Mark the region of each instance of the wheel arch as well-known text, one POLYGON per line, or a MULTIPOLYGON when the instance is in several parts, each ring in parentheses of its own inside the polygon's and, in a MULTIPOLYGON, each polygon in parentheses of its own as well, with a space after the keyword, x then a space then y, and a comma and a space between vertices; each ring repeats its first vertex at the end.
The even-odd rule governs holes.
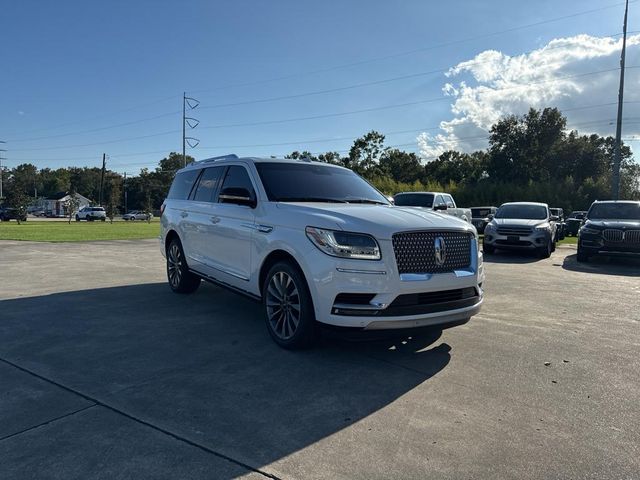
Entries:
POLYGON ((271 267, 278 262, 284 260, 289 261, 300 270, 308 286, 308 281, 300 264, 294 257, 292 254, 284 250, 278 249, 268 254, 263 261, 259 271, 258 282, 258 290, 261 296, 262 294, 262 290, 265 279, 268 272, 271 267))
POLYGON ((178 234, 175 230, 169 230, 166 235, 165 237, 164 246, 165 252, 166 252, 170 244, 173 240, 173 239, 177 239, 181 243, 180 238, 178 234))

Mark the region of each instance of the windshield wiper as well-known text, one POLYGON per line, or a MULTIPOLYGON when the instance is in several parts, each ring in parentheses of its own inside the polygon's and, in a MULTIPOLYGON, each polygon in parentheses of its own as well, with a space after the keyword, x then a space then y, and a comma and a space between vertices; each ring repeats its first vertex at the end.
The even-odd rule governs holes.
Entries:
POLYGON ((276 201, 281 202, 316 202, 337 203, 347 203, 346 200, 331 198, 321 197, 284 197, 280 198, 277 198, 276 201))
POLYGON ((348 198, 347 200, 346 198, 346 202, 351 203, 371 204, 375 204, 386 205, 386 203, 381 201, 375 200, 374 199, 360 198, 352 199, 348 198))

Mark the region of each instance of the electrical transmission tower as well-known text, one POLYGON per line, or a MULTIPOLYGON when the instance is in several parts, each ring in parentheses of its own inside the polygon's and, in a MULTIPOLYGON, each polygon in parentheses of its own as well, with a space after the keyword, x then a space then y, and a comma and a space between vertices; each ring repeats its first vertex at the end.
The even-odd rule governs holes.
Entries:
POLYGON ((186 96, 186 92, 183 92, 183 106, 182 129, 182 148, 183 166, 186 166, 186 144, 191 148, 195 148, 200 143, 199 139, 190 136, 186 136, 186 130, 187 126, 191 129, 197 128, 200 120, 186 116, 187 108, 190 110, 197 108, 200 102, 194 98, 186 96))

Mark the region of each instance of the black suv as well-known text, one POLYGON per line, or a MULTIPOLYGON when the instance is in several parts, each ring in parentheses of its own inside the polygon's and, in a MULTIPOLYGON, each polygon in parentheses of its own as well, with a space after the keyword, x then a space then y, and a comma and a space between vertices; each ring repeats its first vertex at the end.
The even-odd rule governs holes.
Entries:
POLYGON ((600 253, 640 253, 640 201, 596 201, 591 206, 586 216, 586 220, 579 232, 577 259, 580 262, 587 262, 590 256, 600 253))
POLYGON ((494 206, 488 206, 484 207, 471 207, 472 217, 472 223, 475 227, 478 233, 479 234, 483 234, 486 226, 493 218, 498 208, 494 206))
POLYGON ((566 228, 565 232, 567 236, 577 236, 580 228, 585 217, 587 213, 586 211, 573 211, 567 218, 565 222, 566 224, 566 228))
MULTIPOLYGON (((8 221, 13 219, 17 221, 19 214, 18 210, 14 208, 4 207, 0 207, 0 221, 8 221)), ((26 213, 23 213, 19 220, 22 221, 26 221, 27 219, 26 213)))

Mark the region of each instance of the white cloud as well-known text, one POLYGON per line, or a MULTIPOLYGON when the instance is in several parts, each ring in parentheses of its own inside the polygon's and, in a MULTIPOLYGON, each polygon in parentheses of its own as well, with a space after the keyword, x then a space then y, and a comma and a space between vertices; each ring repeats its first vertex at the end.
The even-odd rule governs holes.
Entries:
MULTIPOLYGON (((556 39, 534 51, 516 56, 509 56, 494 50, 483 51, 471 60, 459 63, 447 72, 448 80, 442 92, 454 100, 451 109, 453 118, 440 123, 441 132, 434 135, 423 133, 417 139, 422 157, 429 161, 447 149, 470 151, 486 148, 488 129, 501 117, 511 114, 522 115, 530 108, 558 107, 568 118, 568 128, 574 128, 583 133, 613 134, 618 91, 621 38, 578 36, 556 39), (612 105, 593 107, 602 104, 612 105)), ((640 65, 640 34, 627 38, 624 118, 623 137, 640 135, 640 68, 632 68, 640 65)))

